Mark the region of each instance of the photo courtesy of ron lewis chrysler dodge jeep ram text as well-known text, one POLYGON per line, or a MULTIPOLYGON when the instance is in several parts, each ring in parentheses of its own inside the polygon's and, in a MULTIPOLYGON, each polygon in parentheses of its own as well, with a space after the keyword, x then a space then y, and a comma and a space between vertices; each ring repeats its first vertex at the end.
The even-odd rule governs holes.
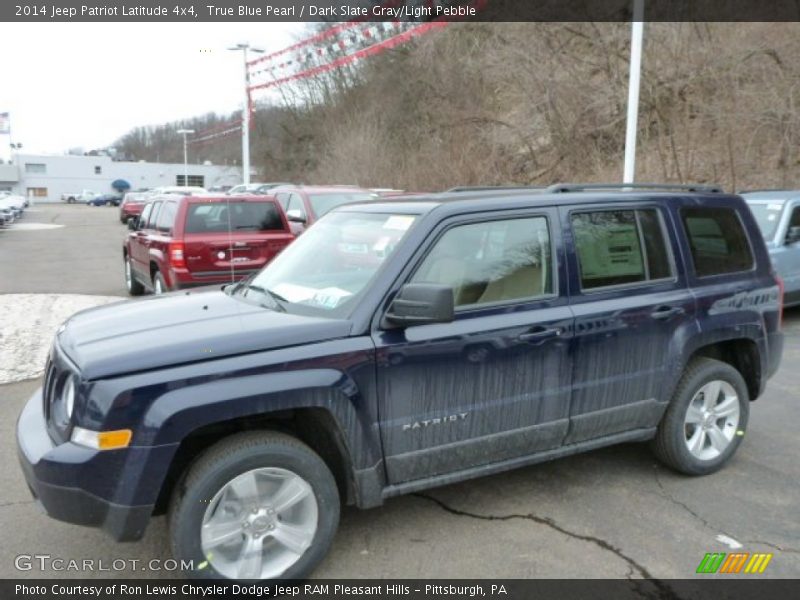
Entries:
POLYGON ((174 557, 194 561, 191 576, 239 579, 306 577, 331 547, 343 503, 372 508, 390 497, 622 442, 649 441, 661 461, 687 475, 711 474, 728 462, 746 437, 750 406, 779 366, 782 350, 782 289, 755 220, 741 197, 701 186, 556 186, 543 190, 481 190, 350 204, 329 212, 253 277, 212 291, 177 292, 93 309, 73 315, 58 331, 47 362, 43 388, 29 400, 17 422, 18 457, 30 488, 52 518, 102 528, 118 540, 140 539, 152 515, 167 512, 174 557))

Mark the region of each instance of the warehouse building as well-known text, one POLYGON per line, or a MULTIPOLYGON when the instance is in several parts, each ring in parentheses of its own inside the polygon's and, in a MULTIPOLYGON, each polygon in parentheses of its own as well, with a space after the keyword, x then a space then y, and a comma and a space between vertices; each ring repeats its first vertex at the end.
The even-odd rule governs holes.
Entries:
MULTIPOLYGON (((11 164, 0 164, 0 190, 31 197, 37 202, 59 202, 63 194, 77 194, 85 190, 101 194, 114 192, 112 182, 122 180, 129 183, 132 190, 163 186, 184 185, 184 164, 115 161, 110 156, 48 155, 16 154, 11 164)), ((242 182, 241 167, 204 164, 188 164, 188 185, 206 187, 235 185, 242 182)))

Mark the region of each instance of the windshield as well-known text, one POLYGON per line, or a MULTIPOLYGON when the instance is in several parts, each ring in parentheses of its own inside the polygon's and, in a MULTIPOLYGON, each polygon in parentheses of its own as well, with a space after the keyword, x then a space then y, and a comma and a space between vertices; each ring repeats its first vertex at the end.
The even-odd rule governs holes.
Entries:
POLYGON ((309 198, 314 214, 317 218, 321 217, 336 207, 346 204, 367 201, 375 198, 375 194, 370 193, 350 192, 340 192, 336 193, 316 194, 310 194, 309 198))
POLYGON ((773 240, 781 213, 783 209, 785 200, 777 199, 778 200, 762 201, 758 202, 748 201, 748 205, 754 215, 763 237, 766 240, 773 240))
MULTIPOLYGON (((417 218, 413 215, 336 212, 330 214, 311 227, 250 281, 237 286, 244 292, 249 288, 259 289, 270 295, 273 300, 265 300, 264 305, 274 307, 276 299, 283 309, 300 314, 342 316, 350 312, 356 298, 367 286, 381 266, 392 253, 417 218)), ((240 293, 238 288, 233 293, 240 293)))

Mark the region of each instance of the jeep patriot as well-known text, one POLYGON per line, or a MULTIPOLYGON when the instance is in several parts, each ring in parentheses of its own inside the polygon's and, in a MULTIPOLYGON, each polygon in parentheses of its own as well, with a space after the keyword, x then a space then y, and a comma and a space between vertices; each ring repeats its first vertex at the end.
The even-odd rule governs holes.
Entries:
POLYGON ((754 218, 742 199, 710 187, 557 186, 543 190, 483 190, 346 205, 330 212, 253 277, 210 291, 179 292, 82 311, 59 329, 47 361, 43 387, 28 401, 17 422, 18 454, 29 487, 51 518, 102 528, 119 541, 140 539, 152 515, 167 512, 173 556, 194 562, 192 577, 254 580, 305 577, 330 549, 343 503, 372 508, 395 496, 623 442, 650 442, 658 459, 685 475, 708 475, 728 462, 745 439, 751 402, 758 398, 781 361, 782 290, 754 218))

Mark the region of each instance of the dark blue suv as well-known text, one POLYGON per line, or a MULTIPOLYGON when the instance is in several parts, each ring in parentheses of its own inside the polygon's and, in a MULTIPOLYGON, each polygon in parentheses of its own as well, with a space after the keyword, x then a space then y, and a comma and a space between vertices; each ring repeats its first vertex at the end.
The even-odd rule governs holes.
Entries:
POLYGON ((782 356, 782 290, 753 217, 741 198, 712 188, 622 189, 561 185, 542 190, 479 190, 345 206, 325 216, 257 275, 219 290, 177 293, 88 310, 74 316, 61 327, 50 351, 43 388, 26 404, 17 426, 19 457, 30 488, 52 518, 103 528, 119 540, 139 539, 153 514, 168 511, 173 554, 193 564, 192 576, 240 579, 295 578, 307 575, 331 547, 342 503, 372 508, 390 497, 622 442, 650 441, 659 458, 682 473, 700 475, 716 471, 733 456, 747 430, 749 403, 760 395, 782 356))

